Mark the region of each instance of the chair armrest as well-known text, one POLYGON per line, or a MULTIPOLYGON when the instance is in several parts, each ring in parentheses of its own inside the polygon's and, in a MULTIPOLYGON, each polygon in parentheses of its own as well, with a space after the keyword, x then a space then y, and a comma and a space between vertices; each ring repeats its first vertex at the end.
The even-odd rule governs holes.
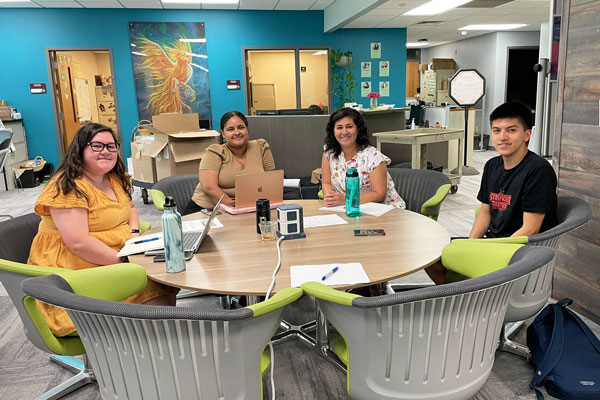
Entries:
POLYGON ((515 244, 528 244, 529 240, 528 236, 518 236, 514 237, 490 238, 466 239, 454 239, 453 242, 461 243, 467 241, 474 243, 479 243, 483 242, 488 243, 492 243, 515 244))
POLYGON ((163 192, 159 190, 155 189, 150 189, 150 194, 154 205, 158 210, 162 211, 164 210, 164 206, 165 196, 163 192))
POLYGON ((140 291, 146 286, 147 280, 145 269, 140 265, 128 263, 96 267, 80 270, 62 270, 66 273, 56 273, 67 281, 77 295, 112 301, 121 301, 140 291))
MULTIPOLYGON (((451 184, 445 184, 440 186, 436 192, 434 196, 433 196, 427 200, 423 204, 421 208, 421 214, 426 215, 433 215, 433 213, 428 213, 428 208, 439 206, 443 201, 448 194, 451 188, 451 184)), ((439 207, 438 209, 436 214, 439 214, 439 207)))
POLYGON ((283 307, 293 302, 301 297, 303 293, 303 290, 299 288, 286 288, 276 293, 273 297, 272 297, 262 302, 246 307, 250 309, 254 312, 254 317, 259 316, 270 312, 283 307))
POLYGON ((319 282, 308 282, 301 285, 301 286, 305 293, 314 297, 320 299, 347 306, 352 306, 352 300, 358 297, 362 297, 360 295, 348 293, 330 288, 330 287, 319 282))

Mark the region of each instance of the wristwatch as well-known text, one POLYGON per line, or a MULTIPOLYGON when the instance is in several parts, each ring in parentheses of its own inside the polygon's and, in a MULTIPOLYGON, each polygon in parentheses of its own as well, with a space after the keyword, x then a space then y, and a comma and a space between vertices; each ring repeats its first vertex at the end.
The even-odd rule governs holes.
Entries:
POLYGON ((135 229, 131 229, 131 233, 133 234, 134 233, 141 233, 140 229, 134 228, 135 229))

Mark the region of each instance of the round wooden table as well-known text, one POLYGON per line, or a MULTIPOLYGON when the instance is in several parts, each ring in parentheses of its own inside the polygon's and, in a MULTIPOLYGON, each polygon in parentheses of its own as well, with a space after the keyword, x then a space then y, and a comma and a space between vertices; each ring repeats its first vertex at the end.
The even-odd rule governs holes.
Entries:
MULTIPOLYGON (((442 248, 451 241, 447 230, 437 222, 420 214, 405 210, 395 209, 379 217, 365 216, 350 219, 341 213, 334 213, 347 220, 348 224, 309 228, 305 228, 306 238, 281 241, 281 267, 277 275, 274 292, 290 286, 290 266, 357 262, 361 263, 370 280, 369 284, 385 282, 414 272, 430 265, 440 258, 442 248), (354 237, 354 229, 384 229, 387 235, 354 237)), ((270 284, 273 271, 277 263, 276 241, 263 241, 256 231, 256 214, 232 215, 224 213, 217 217, 224 227, 211 229, 210 234, 192 259, 186 262, 186 271, 172 274, 166 272, 165 263, 154 263, 151 257, 141 255, 129 256, 130 261, 144 266, 150 279, 171 286, 211 293, 258 296, 265 295, 270 284)), ((333 214, 331 212, 318 210, 322 205, 322 201, 314 200, 285 202, 302 204, 305 216, 333 214)), ((199 213, 184 217, 184 221, 207 217, 199 213)), ((335 286, 340 290, 362 285, 335 286)), ((276 220, 276 211, 272 210, 272 220, 276 220)), ((159 231, 159 226, 149 232, 159 231)))

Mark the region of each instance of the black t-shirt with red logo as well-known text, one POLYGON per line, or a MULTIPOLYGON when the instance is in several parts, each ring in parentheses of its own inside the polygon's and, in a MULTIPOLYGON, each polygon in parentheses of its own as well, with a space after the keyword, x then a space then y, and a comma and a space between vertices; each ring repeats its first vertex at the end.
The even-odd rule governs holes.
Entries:
POLYGON ((477 197, 479 201, 490 205, 491 211, 491 222, 486 237, 508 237, 523 226, 523 212, 540 213, 546 213, 540 231, 542 232, 557 225, 557 217, 556 213, 557 201, 556 189, 557 185, 557 180, 554 170, 548 161, 529 150, 522 161, 516 167, 505 171, 502 157, 498 156, 491 159, 485 165, 479 193, 477 197))

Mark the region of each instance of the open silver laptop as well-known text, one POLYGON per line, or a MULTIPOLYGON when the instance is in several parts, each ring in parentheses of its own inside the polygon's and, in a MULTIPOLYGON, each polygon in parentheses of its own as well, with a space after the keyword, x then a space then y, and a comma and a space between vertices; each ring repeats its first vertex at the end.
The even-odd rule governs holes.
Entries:
MULTIPOLYGON (((196 253, 208 235, 212 222, 218 213, 221 203, 223 199, 224 195, 222 195, 211 213, 209 218, 207 219, 203 230, 199 231, 183 232, 183 242, 184 252, 191 252, 196 253)), ((151 250, 144 253, 145 255, 150 256, 155 256, 164 253, 164 247, 163 249, 151 250)))

